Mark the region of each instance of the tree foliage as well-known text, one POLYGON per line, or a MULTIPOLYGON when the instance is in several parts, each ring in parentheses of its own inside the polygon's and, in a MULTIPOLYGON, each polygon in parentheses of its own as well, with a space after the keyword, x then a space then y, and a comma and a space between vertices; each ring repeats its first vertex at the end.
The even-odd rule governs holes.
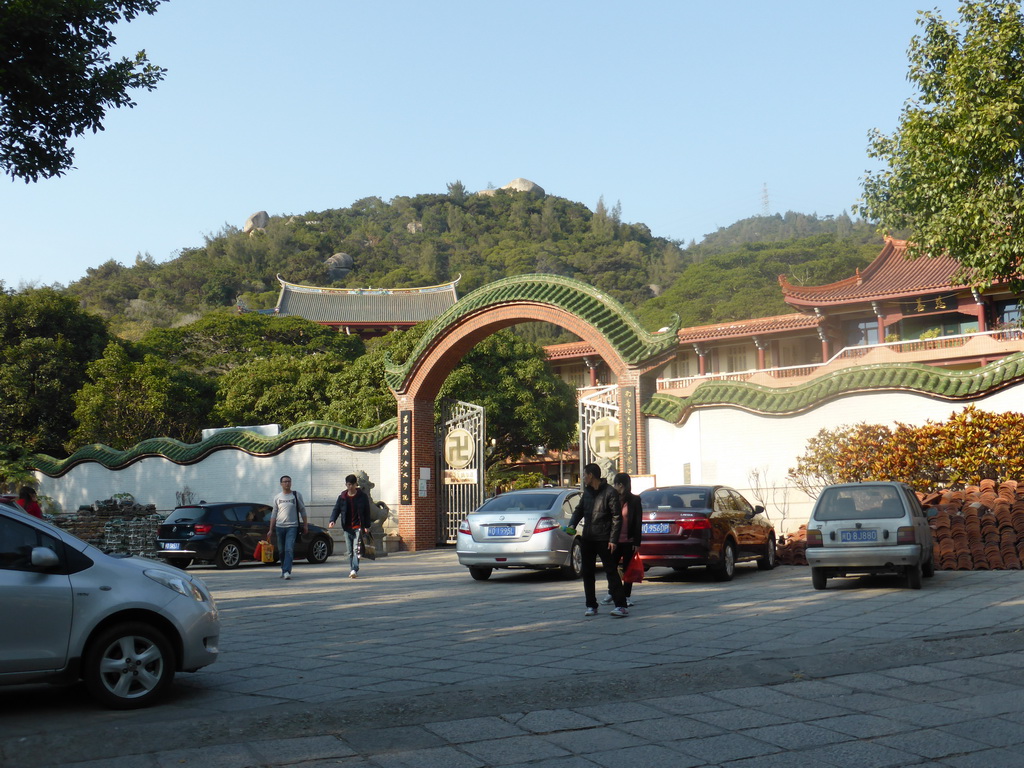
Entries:
POLYGON ((917 89, 916 97, 904 106, 896 133, 887 136, 875 130, 870 137, 869 155, 886 163, 883 170, 866 173, 861 212, 878 221, 882 230, 907 230, 911 242, 910 257, 947 255, 960 262, 962 281, 983 286, 1005 277, 1019 282, 1024 254, 1024 19, 1018 2, 1007 0, 968 0, 960 5, 960 23, 945 20, 936 12, 921 12, 917 21, 924 31, 912 39, 908 53, 910 61, 908 78, 917 89))
POLYGON ((188 442, 196 442, 212 405, 213 387, 208 380, 155 355, 146 355, 142 360, 134 359, 129 349, 121 343, 111 342, 106 349, 103 357, 87 366, 89 381, 74 395, 76 427, 71 435, 69 450, 88 443, 101 443, 117 449, 125 449, 147 438, 165 436, 188 442))
POLYGON ((166 72, 148 61, 145 51, 112 62, 109 51, 117 41, 110 28, 120 21, 131 21, 142 13, 153 14, 161 0, 9 0, 0 5, 0 168, 12 177, 30 181, 61 175, 72 166, 75 151, 67 145, 71 138, 103 129, 102 122, 108 108, 136 106, 128 92, 141 87, 152 91, 166 72))
POLYGON ((0 443, 18 444, 34 452, 60 454, 73 424, 73 396, 86 380, 86 364, 101 356, 110 336, 102 319, 81 310, 75 300, 49 288, 26 290, 20 293, 0 293, 0 399, 0 443))
POLYGON ((919 491, 962 487, 988 478, 1000 482, 1021 477, 1024 472, 1024 414, 1010 412, 1000 413, 985 412, 972 405, 953 415, 945 422, 928 422, 918 427, 897 422, 894 426, 861 424, 822 430, 808 442, 807 449, 788 476, 798 488, 815 498, 826 484, 867 481, 904 481, 919 491))

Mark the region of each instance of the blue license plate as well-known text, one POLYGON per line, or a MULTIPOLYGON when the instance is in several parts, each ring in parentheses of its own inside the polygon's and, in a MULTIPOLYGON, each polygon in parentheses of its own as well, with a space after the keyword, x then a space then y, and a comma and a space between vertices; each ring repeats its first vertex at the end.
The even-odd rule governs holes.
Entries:
POLYGON ((878 533, 876 529, 864 530, 840 530, 840 541, 844 543, 877 542, 878 538, 878 533))
POLYGON ((506 537, 515 535, 515 526, 490 526, 488 529, 488 536, 502 536, 506 537))
POLYGON ((167 543, 163 546, 165 550, 180 550, 181 544, 179 543, 167 543))
POLYGON ((670 532, 670 523, 665 522, 663 523, 642 523, 642 534, 666 534, 670 532))

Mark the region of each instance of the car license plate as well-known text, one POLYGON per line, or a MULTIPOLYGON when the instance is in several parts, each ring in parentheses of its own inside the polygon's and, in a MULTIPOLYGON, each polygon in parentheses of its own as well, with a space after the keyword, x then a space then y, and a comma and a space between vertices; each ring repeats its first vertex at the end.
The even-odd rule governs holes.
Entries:
POLYGON ((844 543, 873 542, 877 542, 878 538, 878 533, 876 529, 864 530, 840 530, 840 541, 844 543))
POLYGON ((488 536, 515 536, 515 526, 490 526, 488 529, 488 536))
POLYGON ((661 523, 642 523, 642 534, 666 534, 670 532, 670 524, 666 522, 661 523))
POLYGON ((163 546, 165 550, 180 550, 181 544, 179 543, 167 543, 163 546))

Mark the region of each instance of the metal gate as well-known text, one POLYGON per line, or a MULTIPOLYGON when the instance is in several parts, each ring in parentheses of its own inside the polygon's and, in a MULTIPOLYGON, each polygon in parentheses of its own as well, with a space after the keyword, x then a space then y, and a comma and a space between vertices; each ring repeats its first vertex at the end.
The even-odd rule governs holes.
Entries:
POLYGON ((486 463, 485 442, 486 424, 484 407, 462 401, 444 400, 441 406, 441 417, 436 431, 439 493, 438 543, 454 543, 457 539, 458 527, 463 518, 483 503, 485 494, 485 469, 486 463))
POLYGON ((609 477, 618 470, 620 455, 620 429, 619 406, 617 402, 617 393, 618 387, 613 385, 594 390, 581 390, 578 400, 579 418, 580 476, 583 477, 583 467, 592 462, 601 466, 603 475, 609 477))

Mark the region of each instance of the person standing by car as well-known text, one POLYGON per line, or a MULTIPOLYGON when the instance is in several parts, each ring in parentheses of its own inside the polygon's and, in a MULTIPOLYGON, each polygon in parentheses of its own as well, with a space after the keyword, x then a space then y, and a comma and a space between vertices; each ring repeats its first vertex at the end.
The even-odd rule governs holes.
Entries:
POLYGON ((42 519, 42 511, 37 499, 37 495, 35 489, 26 485, 20 489, 17 505, 28 514, 37 518, 42 519))
POLYGON ((624 617, 628 615, 622 584, 616 568, 617 558, 615 554, 622 524, 621 506, 618 494, 602 477, 600 466, 588 463, 584 468, 584 491, 567 527, 574 529, 582 519, 584 527, 581 537, 582 571, 586 605, 585 617, 597 616, 598 606, 595 589, 595 558, 600 556, 607 578, 609 591, 616 606, 611 612, 612 617, 624 617))
POLYGON ((308 520, 304 503, 301 494, 291 489, 292 481, 290 476, 285 475, 280 478, 281 491, 273 500, 273 510, 267 535, 267 540, 272 541, 273 533, 277 530, 279 551, 282 569, 281 577, 287 580, 291 580, 295 543, 301 527, 303 533, 308 533, 308 520))
POLYGON ((371 518, 369 498, 358 486, 358 479, 353 473, 345 477, 346 491, 340 494, 334 506, 328 526, 332 529, 340 516, 348 547, 350 566, 349 578, 357 578, 359 569, 359 546, 362 535, 368 531, 372 522, 371 518))
MULTIPOLYGON (((632 558, 638 556, 642 533, 642 509, 640 497, 631 493, 631 477, 626 473, 617 473, 613 480, 613 487, 619 498, 621 506, 622 523, 615 553, 616 561, 623 571, 628 567, 632 558)), ((623 590, 627 608, 632 606, 631 594, 633 583, 623 580, 623 590)), ((610 593, 601 602, 605 605, 611 604, 615 597, 610 593)))

